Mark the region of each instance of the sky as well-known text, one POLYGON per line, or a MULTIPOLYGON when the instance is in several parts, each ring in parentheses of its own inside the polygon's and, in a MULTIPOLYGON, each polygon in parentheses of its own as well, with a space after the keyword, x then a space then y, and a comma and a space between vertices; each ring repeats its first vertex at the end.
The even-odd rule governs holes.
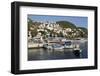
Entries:
POLYGON ((87 28, 88 26, 88 17, 83 17, 79 16, 81 17, 77 16, 60 16, 46 15, 28 15, 28 18, 32 19, 33 21, 44 22, 48 22, 46 21, 54 23, 57 21, 68 21, 74 24, 78 27, 83 27, 87 28))

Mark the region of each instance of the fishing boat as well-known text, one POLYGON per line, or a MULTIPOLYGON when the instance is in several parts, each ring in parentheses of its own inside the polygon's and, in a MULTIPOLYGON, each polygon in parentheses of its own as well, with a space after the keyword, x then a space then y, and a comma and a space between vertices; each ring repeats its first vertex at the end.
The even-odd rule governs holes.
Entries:
POLYGON ((59 44, 55 44, 52 46, 54 50, 57 50, 64 49, 64 46, 59 44))

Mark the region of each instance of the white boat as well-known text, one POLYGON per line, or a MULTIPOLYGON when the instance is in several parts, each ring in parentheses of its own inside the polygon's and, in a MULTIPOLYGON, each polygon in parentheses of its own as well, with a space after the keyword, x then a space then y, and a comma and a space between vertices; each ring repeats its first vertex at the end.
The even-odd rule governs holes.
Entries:
POLYGON ((52 46, 54 50, 63 49, 64 49, 64 46, 59 44, 55 44, 52 46))

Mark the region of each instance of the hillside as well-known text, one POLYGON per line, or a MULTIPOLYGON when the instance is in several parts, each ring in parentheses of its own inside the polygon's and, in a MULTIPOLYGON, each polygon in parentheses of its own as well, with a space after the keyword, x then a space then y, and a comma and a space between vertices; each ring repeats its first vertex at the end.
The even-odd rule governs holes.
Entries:
POLYGON ((76 28, 76 27, 73 23, 66 21, 58 21, 55 23, 57 23, 61 26, 59 27, 66 28, 76 28))
POLYGON ((57 21, 55 26, 54 24, 56 23, 52 24, 54 23, 47 23, 49 24, 45 23, 47 24, 44 23, 33 21, 30 19, 28 19, 28 31, 32 31, 31 32, 32 37, 34 37, 38 35, 40 32, 41 34, 41 36, 48 37, 48 35, 52 37, 52 36, 56 37, 55 36, 59 37, 74 38, 87 38, 88 32, 87 28, 82 27, 78 27, 74 24, 68 21, 57 21), (56 28, 53 27, 57 26, 56 27, 56 28), (39 26, 42 25, 41 27, 39 26), (44 26, 45 24, 45 28, 44 26), (52 25, 54 26, 51 26, 52 25), (41 31, 38 31, 39 30, 41 31))

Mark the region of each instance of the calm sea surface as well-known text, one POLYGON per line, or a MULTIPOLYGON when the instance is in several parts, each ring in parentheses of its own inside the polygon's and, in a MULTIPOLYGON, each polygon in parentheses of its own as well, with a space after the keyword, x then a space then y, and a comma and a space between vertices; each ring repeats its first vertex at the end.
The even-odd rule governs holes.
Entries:
POLYGON ((77 40, 73 42, 75 43, 73 44, 79 44, 80 45, 80 49, 83 51, 81 53, 73 51, 72 49, 67 49, 57 50, 43 49, 45 48, 35 49, 28 49, 28 59, 29 61, 36 60, 49 60, 62 59, 75 59, 84 58, 88 58, 88 48, 87 44, 88 46, 87 41, 83 41, 77 40))

